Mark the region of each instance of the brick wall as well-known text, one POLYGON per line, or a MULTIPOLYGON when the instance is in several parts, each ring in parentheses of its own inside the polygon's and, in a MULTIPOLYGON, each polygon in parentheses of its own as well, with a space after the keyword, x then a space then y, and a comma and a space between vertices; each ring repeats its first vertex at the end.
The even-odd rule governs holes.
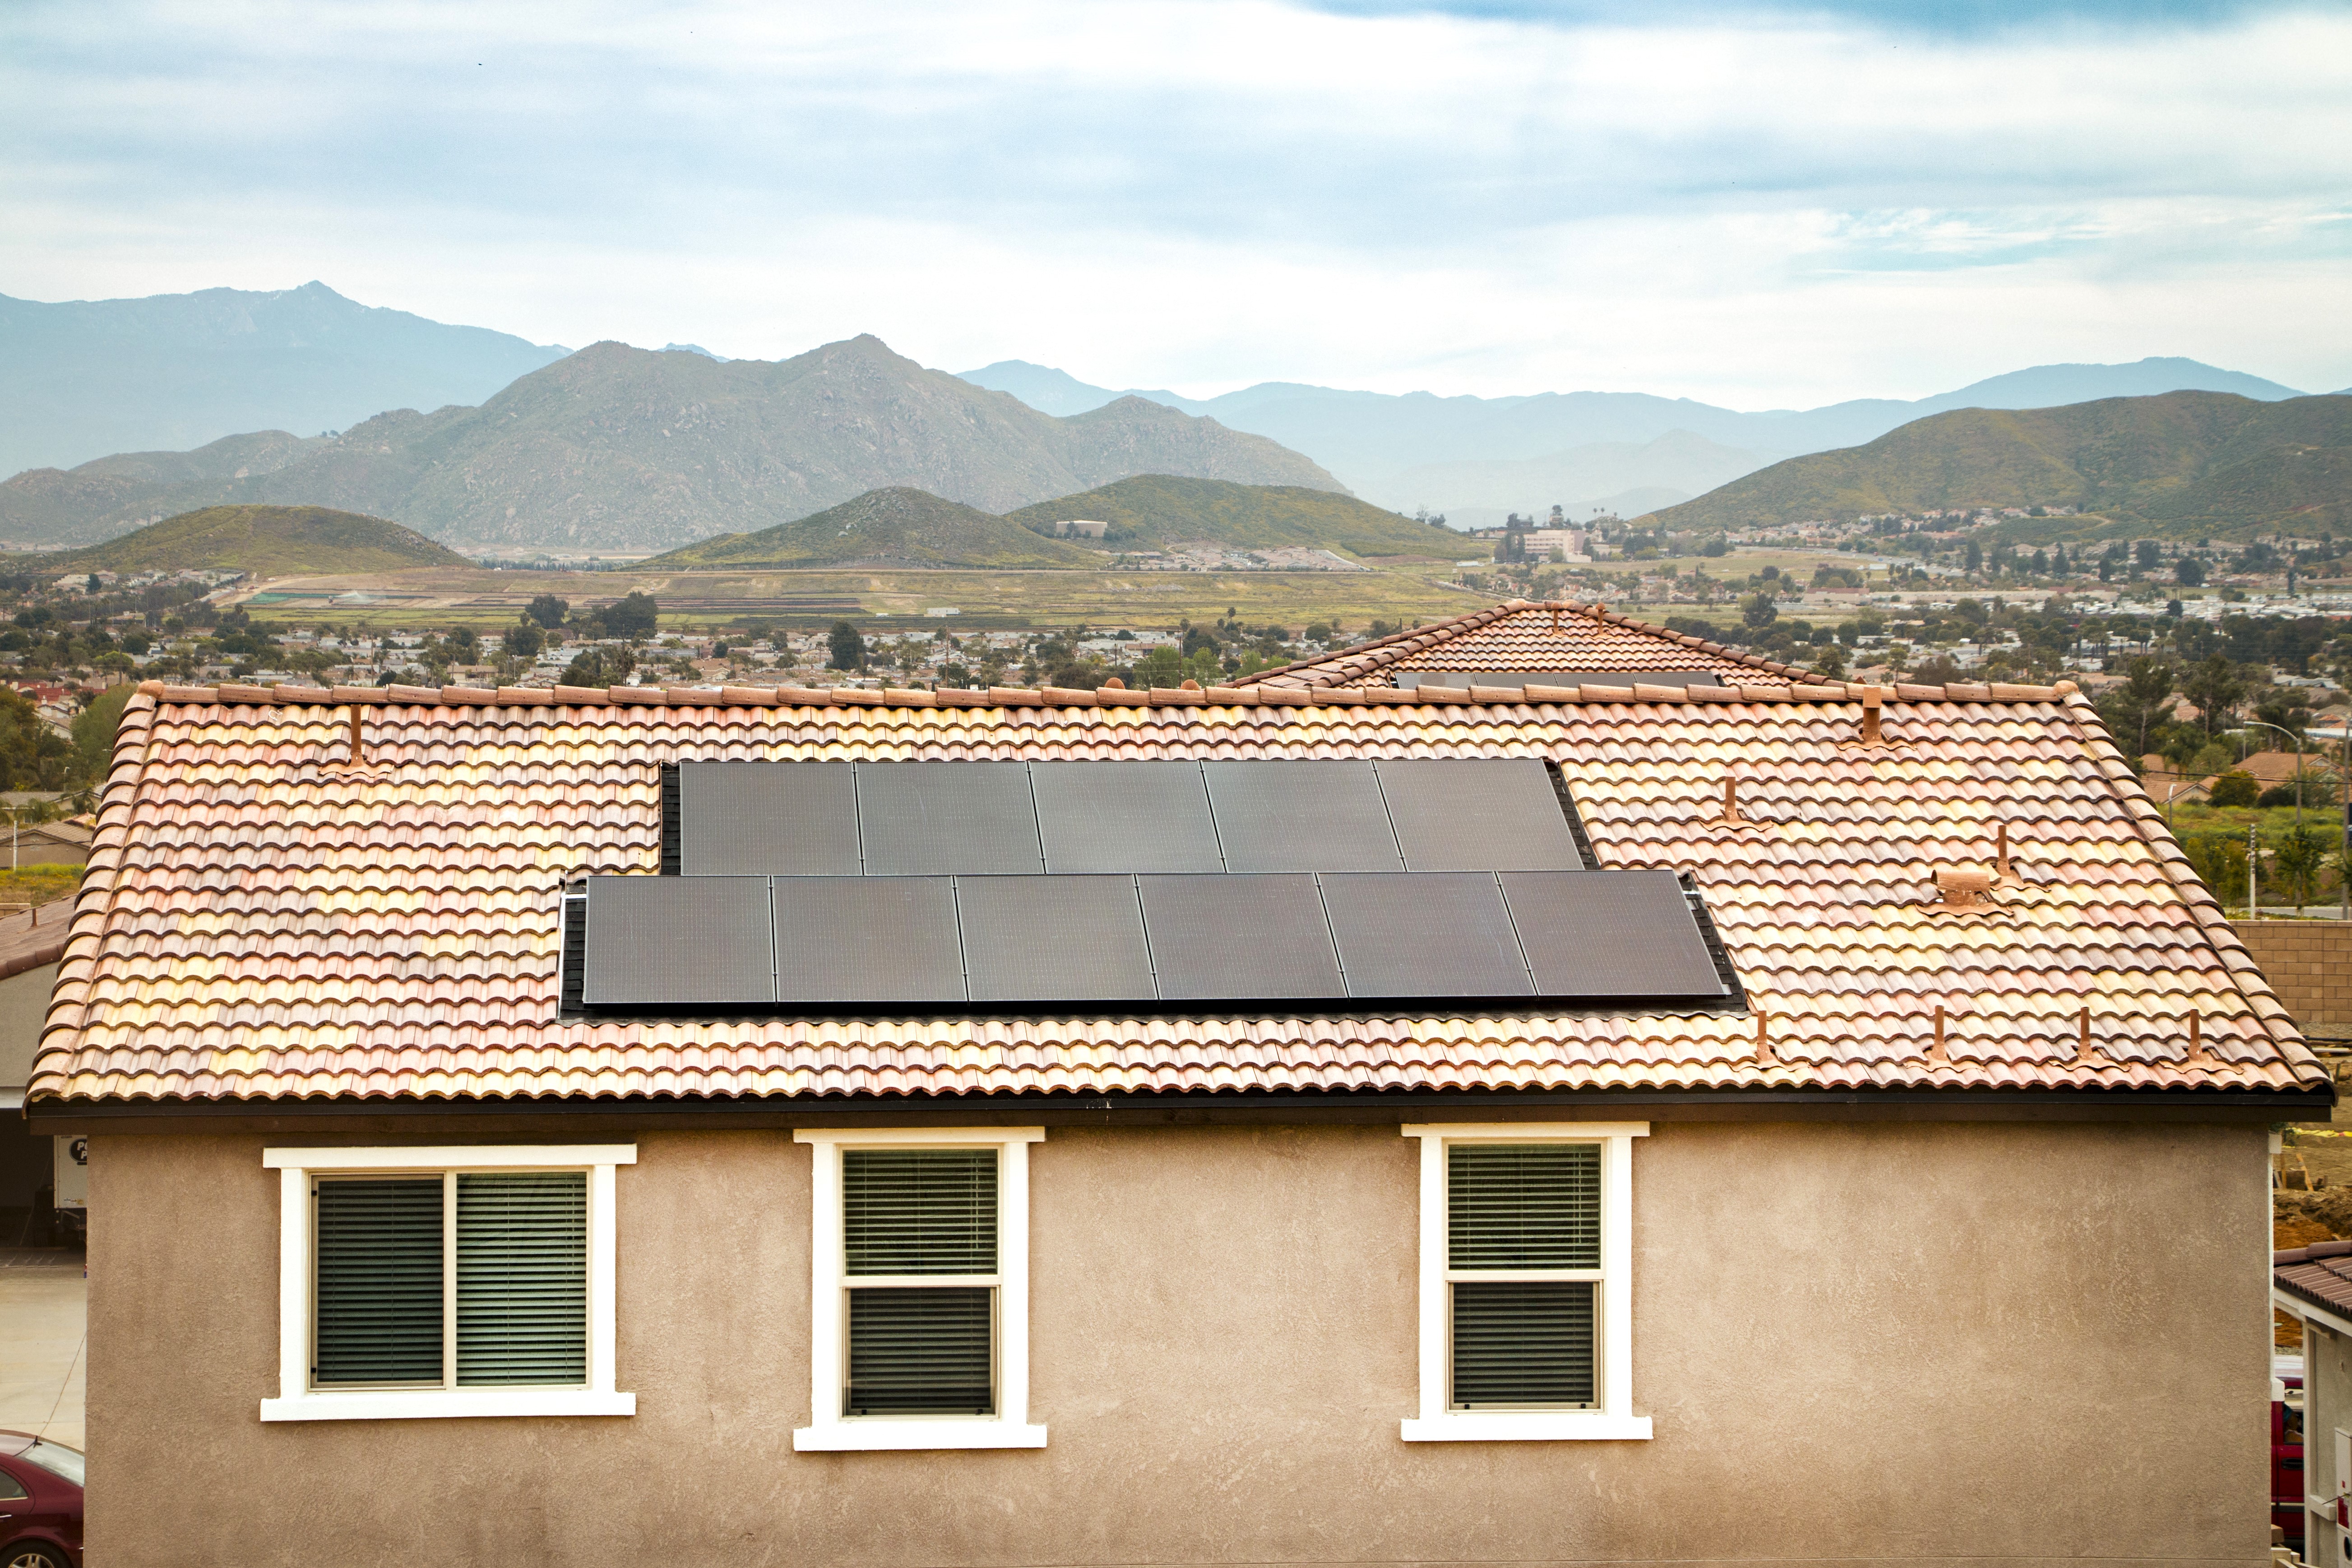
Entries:
POLYGON ((2330 921, 2242 921, 2231 922, 2287 1008, 2308 1037, 2352 1038, 2352 923, 2330 921))

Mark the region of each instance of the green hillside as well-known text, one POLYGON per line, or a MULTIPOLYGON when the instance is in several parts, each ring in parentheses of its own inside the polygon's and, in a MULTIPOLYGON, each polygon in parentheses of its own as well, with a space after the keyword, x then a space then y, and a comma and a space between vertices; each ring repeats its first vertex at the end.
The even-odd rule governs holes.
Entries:
POLYGON ((44 569, 136 572, 196 569, 246 571, 263 576, 363 574, 468 563, 467 559, 404 526, 374 517, 317 507, 230 505, 211 507, 169 518, 97 546, 43 558, 44 569))
POLYGON ((742 568, 863 565, 909 567, 1062 568, 1100 564, 1099 554, 1066 542, 1042 538, 1001 517, 914 489, 895 487, 876 489, 814 515, 755 532, 720 535, 646 562, 648 568, 718 567, 742 568))
POLYGON ((1146 474, 1013 511, 1007 521, 1041 533, 1050 533, 1054 522, 1094 519, 1112 525, 1099 550, 1158 549, 1187 542, 1207 542, 1245 549, 1290 546, 1335 550, 1356 555, 1449 555, 1460 549, 1461 539, 1346 494, 1323 489, 1146 474))
POLYGON ((2181 392, 2034 410, 1956 410, 1911 422, 1864 446, 1788 459, 1653 516, 1667 529, 1714 532, 1887 512, 1974 507, 2071 506, 2086 514, 2084 532, 2106 523, 2160 537, 2245 537, 2284 530, 2310 534, 2352 523, 2352 395, 2311 396, 2267 404, 2223 393, 2181 392))

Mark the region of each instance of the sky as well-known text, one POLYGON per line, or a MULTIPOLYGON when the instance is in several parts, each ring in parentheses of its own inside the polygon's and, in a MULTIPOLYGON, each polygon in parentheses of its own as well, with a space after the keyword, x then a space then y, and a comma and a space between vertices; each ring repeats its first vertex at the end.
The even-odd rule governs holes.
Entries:
POLYGON ((2318 392, 2352 384, 2352 6, 2178 0, 1824 0, 1821 3, 1174 0, 697 0, 527 5, 488 0, 11 0, 0 12, 0 294, 54 300, 325 282, 355 300, 573 346, 604 338, 772 359, 862 331, 949 371, 1019 357, 1092 382, 1207 395, 1265 380, 1481 395, 1584 389, 1648 391, 1749 409, 1935 393, 2029 364, 2180 354, 2318 392))

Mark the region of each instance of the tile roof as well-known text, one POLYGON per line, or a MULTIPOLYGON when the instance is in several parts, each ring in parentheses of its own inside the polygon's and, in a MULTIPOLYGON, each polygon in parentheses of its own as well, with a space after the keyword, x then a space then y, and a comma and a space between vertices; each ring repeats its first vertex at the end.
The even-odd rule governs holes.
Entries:
POLYGON ((30 1094, 42 1098, 820 1096, 1005 1091, 1622 1089, 2230 1088, 2325 1093, 2327 1079, 2085 703, 2068 687, 1772 687, 1517 694, 1244 691, 937 693, 149 687, 128 704, 30 1094), (653 873, 659 860, 658 762, 677 760, 1439 756, 1549 756, 1563 769, 1602 866, 1684 869, 1696 878, 1757 1014, 1378 1016, 557 1022, 558 889, 580 873, 653 873), (2013 871, 1960 909, 1939 898, 1937 871, 1991 871, 2004 826, 2013 871), (1884 713, 1884 742, 1864 742, 1865 711, 1884 713))
POLYGON ((1713 671, 1754 680, 1759 674, 1780 680, 1813 679, 1801 670, 1633 618, 1598 605, 1517 600, 1267 671, 1253 679, 1269 686, 1302 688, 1391 687, 1398 671, 1605 671, 1612 673, 1713 671))
POLYGON ((2278 1290, 2345 1317, 2352 1317, 2352 1241, 2332 1241, 2273 1253, 2273 1284, 2278 1290))

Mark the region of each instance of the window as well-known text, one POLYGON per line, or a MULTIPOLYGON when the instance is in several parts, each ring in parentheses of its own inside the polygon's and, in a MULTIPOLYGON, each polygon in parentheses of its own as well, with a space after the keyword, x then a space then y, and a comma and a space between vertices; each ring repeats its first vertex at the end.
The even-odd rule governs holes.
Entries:
POLYGON ((261 1404, 264 1421, 634 1413, 635 1394, 614 1392, 614 1167, 635 1163, 633 1145, 266 1150, 264 1166, 281 1172, 280 1394, 261 1404))
POLYGON ((1648 1134, 1646 1123, 1406 1125, 1402 1132, 1422 1142, 1420 1416, 1402 1424, 1406 1441, 1648 1438, 1652 1422, 1633 1414, 1631 1394, 1631 1141, 1648 1134))
POLYGON ((794 1447, 804 1451, 1044 1447, 1046 1428, 1027 1424, 1026 1152, 1043 1129, 800 1130, 796 1140, 813 1144, 812 1426, 794 1432, 794 1447))

